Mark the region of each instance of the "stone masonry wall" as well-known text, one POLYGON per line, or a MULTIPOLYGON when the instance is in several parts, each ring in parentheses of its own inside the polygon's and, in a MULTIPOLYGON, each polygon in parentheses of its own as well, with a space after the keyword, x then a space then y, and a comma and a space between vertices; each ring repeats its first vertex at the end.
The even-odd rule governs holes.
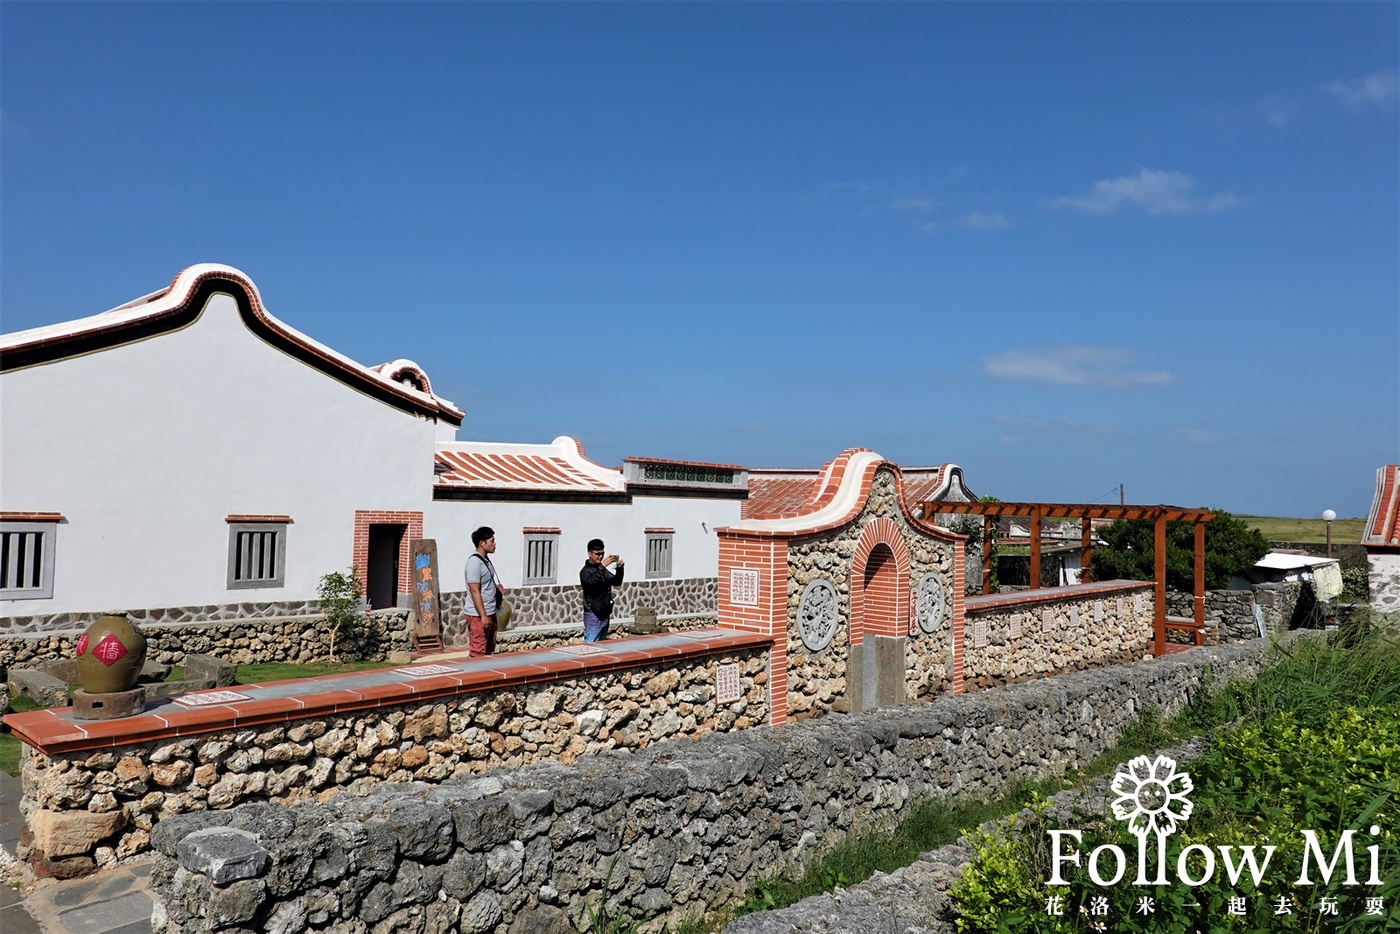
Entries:
POLYGON ((954 544, 929 537, 910 528, 899 507, 892 475, 883 470, 876 473, 865 507, 849 524, 815 538, 795 540, 788 548, 788 702, 790 714, 798 718, 849 709, 845 685, 850 654, 851 562, 865 525, 880 516, 892 520, 899 528, 910 554, 908 592, 914 593, 927 573, 938 573, 943 580, 946 603, 943 629, 930 635, 915 627, 906 645, 907 665, 906 684, 913 697, 931 696, 945 689, 950 682, 952 665, 953 570, 954 544), (833 585, 839 597, 839 621, 833 641, 819 652, 811 652, 802 641, 797 615, 803 594, 811 580, 823 578, 833 585))
POLYGON ((1400 612, 1400 554, 1376 552, 1368 555, 1368 579, 1371 609, 1386 614, 1400 612))
MULTIPOLYGON (((330 627, 324 617, 311 615, 179 623, 137 622, 148 641, 148 659, 165 664, 180 665, 187 653, 211 655, 240 665, 281 661, 301 663, 327 660, 330 647, 330 627)), ((335 639, 337 656, 373 661, 407 658, 411 645, 408 609, 388 609, 365 614, 364 623, 351 634, 342 634, 335 639)), ((70 657, 85 628, 64 631, 0 636, 0 673, 12 667, 32 667, 44 660, 70 657)))
MULTIPOLYGON (((649 605, 661 616, 702 615, 715 616, 718 605, 718 580, 712 578, 628 580, 614 590, 614 619, 625 619, 633 617, 638 606, 649 605)), ((581 587, 574 585, 546 585, 514 588, 507 594, 513 609, 512 626, 523 627, 575 624, 582 627, 582 606, 581 587)), ((440 594, 443 646, 466 648, 467 641, 463 616, 467 600, 464 590, 440 594)))
POLYGON ((971 597, 965 607, 964 634, 964 687, 968 690, 1028 680, 1074 670, 1138 660, 1151 653, 1154 639, 1152 584, 1123 593, 1073 595, 1065 592, 1022 606, 979 608, 971 597))
MULTIPOLYGON (((238 620, 279 617, 296 617, 313 616, 319 613, 319 601, 280 601, 138 609, 129 609, 125 611, 138 625, 199 622, 214 620, 238 620)), ((103 611, 0 617, 0 636, 24 633, 51 633, 75 630, 81 632, 104 615, 103 611)))
POLYGON ((1201 688, 1208 674, 1217 683, 1258 670, 1265 657, 1265 643, 1254 641, 871 712, 667 743, 628 754, 585 755, 571 765, 544 764, 425 785, 384 786, 361 798, 348 794, 287 809, 258 805, 184 815, 158 824, 152 842, 160 854, 151 876, 158 900, 153 918, 157 934, 256 931, 380 934, 401 931, 539 934, 587 929, 590 906, 646 921, 645 931, 731 905, 746 896, 755 880, 795 873, 844 837, 898 822, 913 802, 933 796, 994 795, 1017 779, 1081 767, 1114 743, 1122 729, 1148 704, 1173 715, 1201 688))
POLYGON ((22 762, 23 808, 33 839, 18 853, 41 874, 72 876, 144 851, 157 824, 185 812, 227 809, 244 802, 273 801, 284 804, 346 792, 362 793, 381 783, 436 782, 497 767, 513 768, 547 759, 567 764, 583 754, 618 748, 643 748, 662 740, 749 728, 766 720, 766 650, 759 649, 463 695, 446 701, 389 707, 270 727, 247 728, 94 751, 46 755, 26 745, 22 762), (741 699, 717 706, 714 689, 717 664, 739 663, 741 699))
MULTIPOLYGON (((1258 630, 1254 615, 1254 593, 1250 590, 1212 590, 1205 593, 1204 643, 1210 645, 1258 638, 1258 630)), ((1167 615, 1194 619, 1194 599, 1193 594, 1175 591, 1167 591, 1167 615)))

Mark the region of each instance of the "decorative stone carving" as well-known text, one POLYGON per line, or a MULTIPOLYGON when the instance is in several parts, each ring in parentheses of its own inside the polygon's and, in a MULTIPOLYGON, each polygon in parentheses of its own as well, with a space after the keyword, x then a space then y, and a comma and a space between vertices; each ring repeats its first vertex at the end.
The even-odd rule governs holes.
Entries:
POLYGON ((919 629, 926 633, 935 633, 940 629, 947 614, 947 601, 942 578, 936 573, 928 573, 919 582, 916 610, 916 618, 919 629))
POLYGON ((803 644, 809 651, 818 652, 827 648, 834 638, 839 622, 839 598, 833 585, 825 579, 818 578, 811 581, 804 590, 797 612, 798 627, 803 644))

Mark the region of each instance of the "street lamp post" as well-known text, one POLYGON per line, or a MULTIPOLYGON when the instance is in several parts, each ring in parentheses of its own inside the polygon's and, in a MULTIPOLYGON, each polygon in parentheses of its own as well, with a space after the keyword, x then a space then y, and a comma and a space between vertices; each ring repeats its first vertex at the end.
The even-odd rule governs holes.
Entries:
POLYGON ((1326 509, 1322 512, 1321 517, 1326 523, 1326 537, 1327 557, 1332 558, 1331 523, 1336 517, 1336 512, 1330 509, 1326 509))

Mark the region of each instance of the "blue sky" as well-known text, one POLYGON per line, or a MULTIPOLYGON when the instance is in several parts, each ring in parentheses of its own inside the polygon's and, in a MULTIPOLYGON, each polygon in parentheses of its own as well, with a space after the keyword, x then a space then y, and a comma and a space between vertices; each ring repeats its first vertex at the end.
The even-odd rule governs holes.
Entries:
POLYGON ((222 261, 250 274, 274 316, 368 365, 409 356, 468 414, 461 438, 542 442, 571 433, 603 464, 638 455, 770 466, 816 466, 848 447, 867 446, 902 464, 961 463, 972 490, 1015 500, 1096 501, 1164 502, 1276 515, 1365 515, 1377 466, 1400 460, 1400 5, 1393 3, 904 3, 900 4, 4 3, 0 4, 0 323, 7 332, 95 313, 161 287, 184 265, 222 261))

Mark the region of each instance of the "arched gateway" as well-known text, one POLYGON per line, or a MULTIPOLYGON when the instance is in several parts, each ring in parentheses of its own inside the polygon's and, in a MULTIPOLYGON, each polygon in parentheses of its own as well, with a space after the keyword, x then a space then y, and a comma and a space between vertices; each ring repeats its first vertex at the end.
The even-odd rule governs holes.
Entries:
POLYGON ((719 530, 719 625, 774 637, 769 674, 771 715, 773 724, 829 711, 861 710, 961 688, 963 592, 963 538, 922 519, 908 493, 902 468, 865 449, 851 449, 825 466, 809 483, 806 496, 719 530))

